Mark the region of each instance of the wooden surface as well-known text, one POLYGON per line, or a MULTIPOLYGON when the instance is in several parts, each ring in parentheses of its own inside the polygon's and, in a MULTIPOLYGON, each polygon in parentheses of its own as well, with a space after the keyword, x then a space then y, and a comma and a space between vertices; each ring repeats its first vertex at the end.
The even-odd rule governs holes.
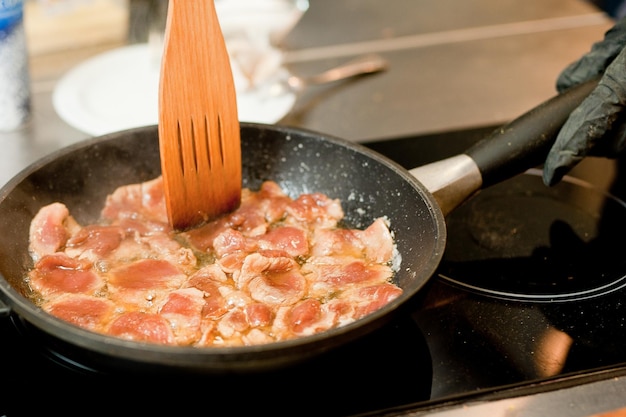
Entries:
POLYGON ((30 55, 35 56, 86 47, 121 42, 126 39, 128 22, 128 12, 125 1, 119 0, 58 1, 56 6, 45 6, 46 3, 31 0, 25 3, 24 19, 30 55))

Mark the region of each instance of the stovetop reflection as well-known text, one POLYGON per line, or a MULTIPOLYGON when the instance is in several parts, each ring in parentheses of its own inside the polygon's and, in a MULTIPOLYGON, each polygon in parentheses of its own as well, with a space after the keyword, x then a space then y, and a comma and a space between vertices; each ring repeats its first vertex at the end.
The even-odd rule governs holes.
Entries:
POLYGON ((170 410, 178 415, 188 415, 204 410, 210 414, 231 415, 268 414, 274 416, 344 416, 427 400, 430 395, 432 372, 430 356, 422 333, 411 318, 403 314, 387 325, 356 341, 287 369, 233 375, 229 374, 215 375, 125 369, 116 365, 109 367, 98 362, 97 367, 90 364, 88 351, 66 352, 50 341, 48 336, 16 316, 0 321, 2 372, 5 387, 0 394, 0 415, 8 416, 27 415, 85 415, 84 401, 97 405, 99 415, 139 412, 143 415, 162 415, 170 410), (59 401, 25 401, 24 393, 38 397, 43 393, 59 401))
MULTIPOLYGON (((494 391, 504 387, 550 381, 559 376, 626 364, 626 317, 624 279, 626 258, 615 243, 626 232, 626 209, 622 201, 626 188, 622 183, 621 161, 588 159, 572 173, 577 179, 549 189, 543 186, 535 173, 530 172, 484 191, 449 215, 447 249, 437 273, 416 297, 391 323, 367 336, 303 364, 282 370, 245 375, 198 375, 147 373, 108 369, 74 353, 52 348, 45 335, 15 317, 0 319, 0 369, 8 387, 0 391, 0 415, 8 416, 61 413, 65 416, 86 414, 77 399, 86 399, 102 414, 133 410, 145 414, 187 414, 201 410, 211 413, 247 414, 348 416, 358 414, 377 415, 392 407, 420 409, 442 401, 467 398, 475 393, 494 391), (39 401, 43 391, 59 401, 39 401)), ((368 143, 371 148, 410 168, 458 154, 496 127, 484 128, 368 143)))

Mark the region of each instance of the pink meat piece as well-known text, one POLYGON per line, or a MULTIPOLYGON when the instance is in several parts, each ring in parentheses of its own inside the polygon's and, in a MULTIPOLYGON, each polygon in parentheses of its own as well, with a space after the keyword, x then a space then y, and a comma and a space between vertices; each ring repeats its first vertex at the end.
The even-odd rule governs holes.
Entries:
POLYGON ((108 299, 80 294, 66 294, 43 305, 42 308, 49 313, 70 323, 92 331, 101 331, 112 317, 116 305, 108 299))
POLYGON ((264 212, 266 220, 271 223, 277 222, 285 216, 285 212, 287 205, 291 203, 292 200, 275 181, 265 181, 256 193, 256 194, 264 203, 264 212))
POLYGON ((169 225, 159 221, 154 221, 133 217, 126 217, 114 220, 114 224, 123 229, 128 234, 137 234, 141 236, 151 236, 155 234, 163 234, 168 233, 172 230, 169 225))
POLYGON ((239 308, 243 308, 248 305, 255 302, 251 297, 249 293, 245 291, 237 289, 233 287, 228 286, 220 287, 220 292, 224 298, 227 308, 228 309, 239 308))
MULTIPOLYGON (((241 338, 242 334, 250 327, 245 313, 240 309, 232 309, 222 316, 218 322, 217 327, 218 332, 226 339, 241 338)), ((243 342, 239 343, 243 345, 243 342)))
POLYGON ((393 237, 389 229, 388 222, 383 218, 378 218, 369 226, 363 231, 359 231, 358 234, 365 249, 365 256, 368 261, 376 263, 387 263, 391 261, 394 253, 395 246, 393 237))
POLYGON ((224 272, 230 274, 234 274, 239 273, 248 254, 247 252, 235 252, 230 254, 226 255, 221 258, 217 259, 217 263, 224 272))
POLYGON ((313 288, 312 295, 317 297, 317 292, 327 293, 337 291, 355 286, 361 286, 378 284, 386 282, 392 277, 393 273, 391 269, 388 265, 372 263, 368 263, 361 259, 346 257, 335 257, 312 257, 303 265, 302 270, 313 288))
POLYGON ((287 271, 278 271, 266 272, 252 279, 248 285, 251 296, 254 300, 266 303, 270 305, 289 305, 295 303, 303 297, 305 292, 305 279, 296 269, 287 271))
POLYGON ((157 233, 153 235, 140 238, 141 242, 148 246, 150 251, 150 255, 144 257, 155 258, 166 261, 185 271, 191 271, 195 270, 197 263, 196 257, 191 249, 184 246, 170 235, 165 233, 157 233))
POLYGON ((252 192, 246 189, 242 194, 242 198, 240 207, 228 217, 230 226, 240 231, 246 236, 257 236, 265 233, 270 224, 284 218, 286 206, 291 203, 291 198, 286 195, 275 182, 265 181, 257 192, 252 192))
POLYGON ((314 230, 314 235, 312 241, 311 255, 317 257, 327 257, 337 255, 358 258, 363 257, 365 249, 362 240, 360 239, 358 231, 349 229, 323 229, 319 228, 314 230))
POLYGON ((248 253, 256 250, 256 242, 248 238, 238 231, 233 229, 227 229, 215 237, 213 244, 215 254, 219 259, 232 253, 241 252, 248 253))
POLYGON ((193 275, 187 280, 183 286, 185 288, 194 288, 202 292, 203 298, 203 303, 201 313, 202 318, 217 318, 223 315, 227 310, 227 305, 226 300, 222 295, 220 291, 220 286, 222 286, 226 280, 225 275, 219 268, 214 265, 209 265, 193 275))
POLYGON ((272 321, 273 317, 273 313, 271 309, 265 304, 256 302, 248 304, 244 307, 244 313, 246 314, 247 320, 250 326, 255 327, 262 327, 270 325, 272 321))
POLYGON ((190 276, 185 286, 192 286, 204 291, 208 291, 203 287, 204 283, 210 283, 214 282, 219 283, 225 283, 229 280, 227 276, 217 264, 209 264, 202 267, 190 276))
POLYGON ((164 225, 168 224, 167 211, 165 203, 163 184, 162 177, 160 176, 152 180, 141 183, 127 185, 118 188, 107 197, 104 207, 101 212, 102 219, 111 221, 138 217, 144 220, 159 222, 164 225))
POLYGON ((96 263, 100 264, 106 270, 113 268, 122 264, 127 264, 138 259, 150 258, 156 255, 151 249, 149 245, 144 242, 144 240, 131 234, 126 236, 115 249, 104 257, 100 257, 88 251, 84 252, 77 251, 71 248, 65 251, 69 255, 89 259, 96 263))
POLYGON ((145 259, 136 262, 118 267, 108 273, 108 288, 111 299, 125 308, 154 312, 172 290, 179 289, 186 279, 186 275, 178 270, 175 266, 165 260, 145 259))
POLYGON ((72 258, 61 252, 50 255, 46 255, 37 262, 34 269, 30 271, 29 276, 31 287, 46 297, 50 297, 61 294, 68 293, 72 293, 93 294, 102 289, 104 285, 104 281, 93 271, 91 262, 72 258))
POLYGON ((287 326, 292 333, 296 335, 310 335, 324 331, 334 326, 335 322, 335 315, 323 308, 323 304, 318 299, 307 299, 300 302, 288 311, 285 317, 287 326))
POLYGON ((285 306, 279 307, 276 311, 275 318, 272 324, 271 331, 277 340, 282 340, 291 339, 295 337, 310 335, 324 331, 333 327, 337 324, 337 315, 335 311, 327 308, 327 303, 322 303, 319 299, 307 298, 291 306, 285 306))
POLYGON ((167 261, 152 259, 144 259, 127 265, 124 265, 111 271, 109 282, 112 286, 123 288, 144 290, 154 288, 177 288, 186 277, 173 265, 167 261))
POLYGON ((216 237, 225 231, 230 230, 227 218, 224 217, 185 232, 181 234, 192 246, 200 251, 207 252, 213 250, 213 243, 216 237))
POLYGON ((234 277, 237 287, 241 289, 248 289, 253 300, 272 305, 290 305, 296 303, 304 296, 306 288, 306 281, 300 272, 298 264, 290 258, 283 257, 275 258, 269 258, 257 253, 253 253, 247 256, 242 267, 241 272, 234 277))
POLYGON ((29 235, 29 248, 35 261, 46 255, 52 254, 64 248, 66 242, 70 235, 66 224, 70 217, 68 208, 64 204, 56 202, 45 206, 41 208, 31 221, 29 235))
POLYGON ((204 302, 201 313, 202 318, 206 318, 215 319, 220 317, 228 311, 228 310, 225 298, 221 294, 218 285, 214 284, 210 284, 214 287, 210 292, 205 292, 204 302))
POLYGON ((285 210, 292 200, 283 190, 278 184, 273 181, 266 181, 261 185, 261 189, 256 194, 266 202, 265 207, 265 219, 270 223, 275 223, 285 217, 285 210))
POLYGON ((168 320, 172 328, 177 345, 192 345, 201 335, 201 320, 202 312, 205 302, 203 292, 196 288, 186 288, 184 289, 176 290, 169 293, 165 301, 159 310, 159 314, 168 320))
POLYGON ((309 194, 303 194, 289 204, 286 208, 288 215, 288 222, 309 224, 315 227, 332 228, 337 226, 338 221, 342 219, 344 215, 340 202, 336 199, 332 199, 325 195, 320 193, 313 193, 309 194))
POLYGON ((368 261, 374 263, 386 263, 391 261, 394 251, 394 243, 392 235, 387 223, 383 218, 378 218, 369 226, 365 230, 337 228, 335 229, 325 229, 319 228, 315 229, 312 243, 311 255, 320 257, 323 256, 351 256, 357 258, 363 257, 368 261))
POLYGON ((358 319, 379 309, 386 305, 401 295, 402 291, 400 288, 390 283, 383 283, 375 285, 355 288, 344 291, 338 299, 351 305, 354 311, 351 318, 358 319))
POLYGON ((125 237, 125 233, 123 229, 117 226, 93 225, 89 225, 82 228, 67 240, 66 245, 66 253, 72 257, 80 257, 85 253, 89 253, 86 257, 92 259, 106 257, 114 250, 118 248, 122 241, 125 237))
POLYGON ((228 223, 230 227, 236 229, 246 236, 254 236, 262 234, 266 232, 268 225, 265 215, 263 206, 257 203, 261 200, 256 196, 252 196, 247 198, 243 198, 239 208, 228 216, 228 223))
POLYGON ((188 317, 196 317, 199 319, 201 310, 204 303, 204 299, 203 292, 195 288, 186 288, 170 292, 164 303, 160 308, 159 313, 164 316, 169 315, 178 315, 188 317))
POLYGON ((160 344, 175 345, 175 338, 168 322, 165 318, 157 314, 138 312, 140 311, 131 311, 122 314, 114 319, 107 330, 108 334, 114 336, 138 342, 147 342, 160 344))
POLYGON ((307 255, 309 252, 309 246, 306 232, 300 228, 292 227, 287 227, 274 228, 263 235, 258 237, 258 247, 262 250, 271 250, 284 251, 290 256, 294 258, 307 255))
POLYGON ((103 270, 123 264, 128 264, 140 259, 161 259, 177 266, 182 270, 191 272, 196 270, 197 260, 192 249, 185 247, 168 233, 157 232, 153 234, 142 236, 137 233, 125 231, 121 226, 98 226, 85 227, 68 241, 65 252, 72 257, 90 259, 94 264, 98 263, 103 270))

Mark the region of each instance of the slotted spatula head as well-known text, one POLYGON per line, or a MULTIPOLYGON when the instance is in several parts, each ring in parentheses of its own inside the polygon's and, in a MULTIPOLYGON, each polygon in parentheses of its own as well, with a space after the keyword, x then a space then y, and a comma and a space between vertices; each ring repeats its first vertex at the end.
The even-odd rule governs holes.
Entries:
POLYGON ((239 207, 241 195, 241 159, 240 136, 235 87, 228 54, 213 0, 169 0, 159 92, 159 143, 166 204, 170 223, 175 229, 184 230, 216 218, 239 207))

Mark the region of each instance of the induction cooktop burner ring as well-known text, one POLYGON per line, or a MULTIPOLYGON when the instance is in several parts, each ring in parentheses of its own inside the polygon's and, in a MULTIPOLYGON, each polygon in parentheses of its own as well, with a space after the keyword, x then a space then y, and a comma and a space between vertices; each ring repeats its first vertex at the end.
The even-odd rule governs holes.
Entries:
POLYGON ((570 302, 594 298, 613 293, 626 287, 626 260, 614 243, 621 241, 626 234, 626 202, 585 181, 569 176, 553 187, 546 187, 541 180, 541 170, 532 169, 521 175, 483 190, 447 216, 448 237, 446 251, 435 276, 456 287, 493 298, 535 303, 570 302))
POLYGON ((616 281, 610 283, 605 286, 586 291, 576 292, 561 294, 528 294, 499 291, 472 285, 441 274, 437 274, 438 277, 451 284, 479 294, 483 294, 498 299, 524 302, 541 303, 566 302, 573 302, 586 300, 610 294, 626 287, 626 276, 623 276, 616 281))

